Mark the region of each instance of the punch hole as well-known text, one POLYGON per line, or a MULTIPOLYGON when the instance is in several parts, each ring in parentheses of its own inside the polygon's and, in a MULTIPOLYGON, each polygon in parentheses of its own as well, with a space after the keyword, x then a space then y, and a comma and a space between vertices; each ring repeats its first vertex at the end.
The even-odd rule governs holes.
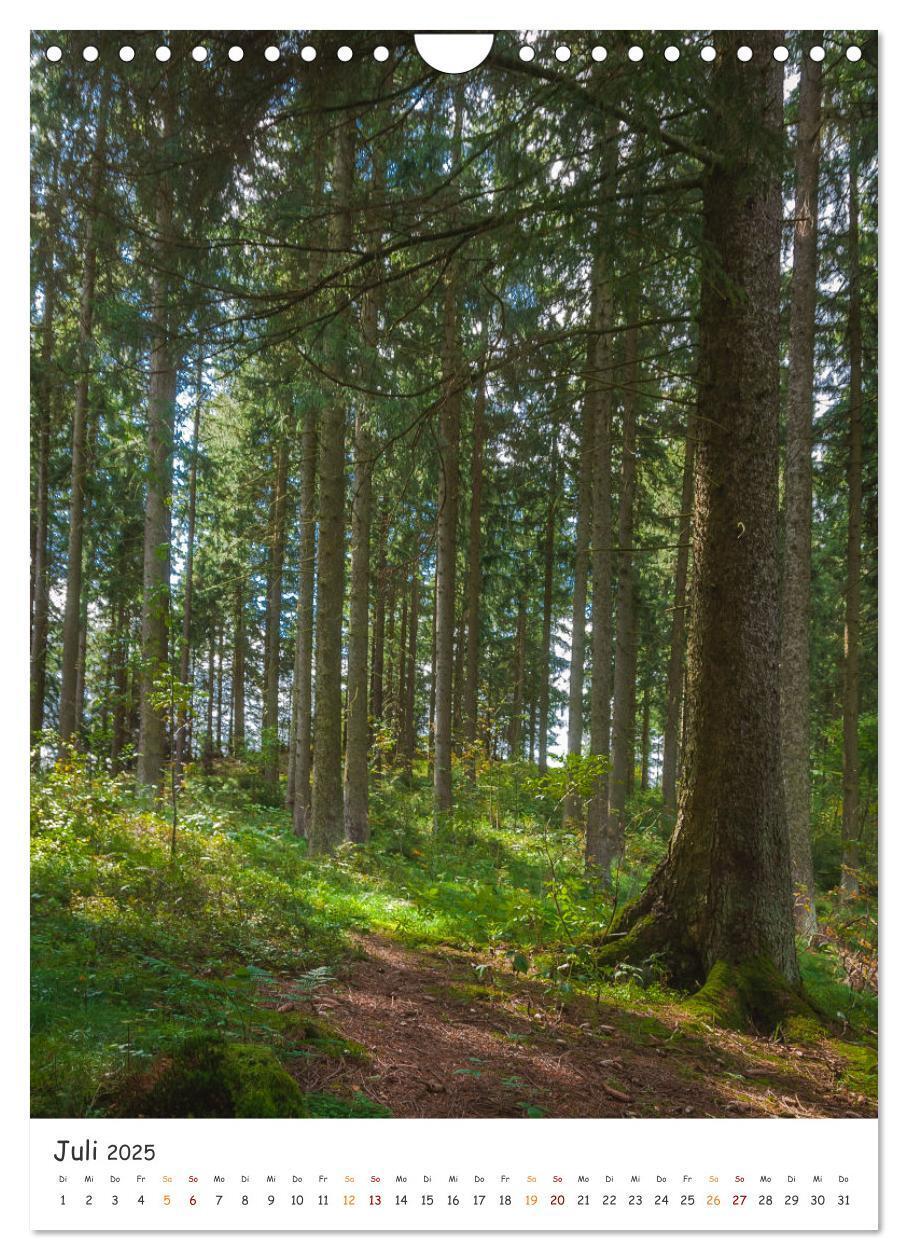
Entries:
POLYGON ((817 45, 812 47, 809 51, 810 58, 815 62, 821 62, 825 56, 825 49, 821 46, 817 45))
POLYGON ((85 61, 90 63, 96 61, 99 55, 97 47, 90 45, 83 48, 82 52, 82 56, 85 61))
POLYGON ((671 63, 677 62, 680 57, 680 51, 678 47, 670 44, 664 51, 664 56, 667 61, 671 63))
POLYGON ((165 46, 159 46, 155 51, 155 56, 158 61, 164 63, 169 61, 171 57, 171 51, 169 47, 165 46))
POLYGON ((774 59, 779 62, 787 62, 789 55, 789 51, 787 47, 783 45, 774 47, 773 55, 774 59))
POLYGON ((349 62, 353 56, 353 49, 346 45, 340 46, 337 51, 337 56, 340 61, 345 62, 349 62))
POLYGON ((846 50, 845 56, 849 62, 856 62, 862 59, 862 50, 856 45, 851 45, 846 50))
POLYGON ((228 58, 235 63, 241 61, 244 56, 244 50, 239 46, 231 46, 228 52, 228 58))
POLYGON ((435 70, 446 73, 464 73, 478 67, 487 57, 493 46, 494 33, 451 34, 415 33, 414 40, 417 51, 424 61, 435 70))
POLYGON ((753 56, 753 51, 748 45, 742 45, 737 50, 737 59, 743 63, 749 62, 753 56))
POLYGON ((601 62, 605 60, 607 56, 607 51, 602 45, 595 45, 591 51, 591 57, 596 62, 601 62))
POLYGON ((564 45, 559 45, 555 51, 555 56, 558 61, 563 63, 568 61, 571 55, 570 49, 564 45))
POLYGON ((280 52, 278 48, 272 45, 267 47, 264 52, 265 59, 270 62, 276 62, 280 56, 280 52))
POLYGON ((60 61, 62 57, 62 50, 59 46, 53 45, 47 48, 45 52, 45 56, 48 61, 52 63, 56 63, 60 61))
POLYGON ((527 62, 532 61, 535 55, 535 51, 530 45, 522 45, 519 51, 519 56, 522 61, 527 62))
POLYGON ((300 56, 305 62, 312 62, 317 57, 317 51, 312 45, 307 45, 302 48, 300 56))
POLYGON ((702 47, 700 55, 702 60, 709 63, 713 62, 716 58, 717 53, 715 47, 709 45, 702 47))
POLYGON ((126 63, 132 62, 135 56, 135 49, 131 46, 127 45, 120 48, 118 53, 120 60, 126 63))
POLYGON ((374 49, 373 56, 377 62, 384 62, 388 60, 389 56, 389 49, 383 45, 379 45, 374 49))
POLYGON ((208 50, 203 46, 199 45, 192 48, 191 55, 194 61, 200 63, 205 61, 208 55, 208 50))
POLYGON ((627 56, 630 61, 637 63, 643 60, 644 52, 642 48, 638 45, 633 45, 628 50, 627 56))

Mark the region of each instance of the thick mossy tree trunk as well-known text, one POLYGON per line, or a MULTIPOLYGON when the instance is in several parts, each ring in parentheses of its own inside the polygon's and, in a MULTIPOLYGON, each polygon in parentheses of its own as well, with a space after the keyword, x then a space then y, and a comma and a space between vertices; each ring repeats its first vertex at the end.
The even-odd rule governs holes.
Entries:
POLYGON ((713 73, 709 140, 717 158, 704 173, 703 240, 705 269, 701 331, 701 409, 696 419, 692 598, 689 655, 688 730, 678 816, 668 853, 639 898, 627 906, 614 925, 605 958, 641 958, 661 953, 676 984, 705 987, 703 1000, 725 1020, 749 1016, 764 1024, 777 1023, 797 1003, 798 969, 795 946, 790 865, 782 781, 779 684, 780 596, 777 514, 779 465, 779 279, 782 207, 781 195, 782 69, 772 56, 782 32, 715 33, 719 57, 713 73), (753 61, 741 64, 734 52, 743 43, 753 48, 753 61))

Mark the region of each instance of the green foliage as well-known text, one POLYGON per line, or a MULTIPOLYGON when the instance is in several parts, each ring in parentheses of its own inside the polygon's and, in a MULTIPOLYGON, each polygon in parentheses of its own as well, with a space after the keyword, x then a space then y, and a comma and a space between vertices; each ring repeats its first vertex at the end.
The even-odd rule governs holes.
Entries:
MULTIPOLYGON (((462 986, 467 1003, 507 1000, 495 974, 542 981, 556 1003, 584 993, 645 1014, 679 1000, 665 986, 662 960, 650 950, 631 963, 603 965, 599 940, 612 915, 597 882, 586 873, 581 838, 550 827, 551 802, 522 767, 486 766, 474 786, 458 778, 456 815, 444 839, 433 832, 427 767, 418 763, 411 783, 391 772, 374 784, 372 836, 366 846, 343 846, 333 858, 309 859, 306 844, 292 834, 286 810, 253 803, 236 775, 188 774, 182 794, 179 858, 169 858, 169 819, 137 796, 130 780, 99 775, 90 757, 77 755, 36 776, 33 783, 33 1114, 101 1116, 154 1061, 165 1062, 194 1034, 273 1049, 284 1063, 309 1054, 340 1058, 364 1053, 306 1010, 306 999, 329 981, 350 950, 349 932, 376 930, 416 947, 453 946, 481 951, 473 986, 462 986), (280 1015, 281 996, 292 990, 294 1010, 280 1015), (500 825, 489 820, 489 791, 498 795, 492 806, 500 825)), ((848 988, 836 938, 801 955, 807 993, 830 1027, 850 1039, 873 1037, 876 997, 848 988)), ((632 896, 665 849, 658 794, 640 792, 632 799, 621 898, 632 896)), ((305 1104, 328 1116, 351 1103, 329 1098, 305 1104)))

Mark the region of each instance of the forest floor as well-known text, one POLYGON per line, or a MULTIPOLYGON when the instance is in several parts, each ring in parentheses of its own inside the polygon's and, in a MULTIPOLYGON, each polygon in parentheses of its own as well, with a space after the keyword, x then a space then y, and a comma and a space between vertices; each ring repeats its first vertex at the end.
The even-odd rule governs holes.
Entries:
POLYGON ((370 842, 314 861, 292 831, 284 805, 262 797, 258 768, 234 762, 213 776, 191 775, 180 798, 176 835, 167 805, 138 796, 129 775, 111 779, 85 758, 37 775, 32 786, 32 1113, 37 1116, 143 1115, 143 1091, 198 1035, 267 1048, 302 1087, 311 1114, 418 1117, 675 1116, 860 1116, 876 1114, 875 907, 872 882, 862 902, 820 901, 825 935, 818 948, 799 949, 806 993, 823 1018, 824 1034, 809 1044, 787 1045, 779 1038, 717 1028, 667 984, 657 956, 643 966, 600 967, 595 945, 621 903, 642 886, 667 843, 659 793, 635 797, 626 859, 611 901, 584 868, 582 836, 558 828, 530 766, 494 766, 475 786, 460 782, 456 814, 446 835, 434 831, 428 774, 375 781, 370 842))
MULTIPOLYGON (((342 1058, 305 1055, 296 1071, 304 1090, 351 1089, 366 1095, 398 1117, 588 1117, 873 1116, 876 1103, 848 1086, 852 1063, 833 1041, 806 1047, 707 1026, 684 1011, 683 1003, 646 1010, 579 996, 554 1000, 550 986, 497 969, 495 956, 453 949, 418 951, 377 935, 358 935, 359 957, 344 968, 338 981, 312 999, 317 1013, 366 1054, 342 1058)), ((269 1004, 293 1004, 294 992, 268 993, 269 1004)))

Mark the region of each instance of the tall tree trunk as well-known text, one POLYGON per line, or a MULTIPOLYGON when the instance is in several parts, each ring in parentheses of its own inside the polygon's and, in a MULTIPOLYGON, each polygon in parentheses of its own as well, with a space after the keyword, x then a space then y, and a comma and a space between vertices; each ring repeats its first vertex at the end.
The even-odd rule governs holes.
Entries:
MULTIPOLYGON (((590 561, 590 540, 591 470, 595 409, 593 405, 594 394, 590 386, 593 376, 595 337, 591 337, 588 343, 586 372, 587 386, 583 403, 581 435, 577 461, 575 510, 576 514, 571 627, 571 651, 569 673, 567 752, 569 756, 580 756, 582 752, 583 730, 583 703, 587 634, 587 598, 590 561)), ((580 821, 582 808, 580 797, 571 791, 565 798, 563 814, 565 825, 580 821)))
POLYGON ((689 653, 688 732, 678 816, 668 853, 639 898, 618 917, 605 957, 642 958, 661 951, 675 983, 699 983, 710 977, 710 996, 724 1013, 747 1012, 765 1027, 779 1022, 790 1008, 798 978, 780 747, 780 594, 778 545, 779 409, 779 266, 781 243, 782 70, 771 54, 782 38, 781 31, 716 32, 712 38, 720 53, 712 72, 708 118, 711 146, 720 159, 705 171, 703 253, 707 271, 702 307, 702 405, 695 432, 694 562, 689 653), (734 54, 739 43, 753 48, 753 62, 743 65, 734 54))
POLYGON ((185 574, 179 676, 181 695, 178 713, 175 743, 175 757, 179 773, 187 758, 187 741, 191 698, 188 692, 190 681, 190 653, 194 567, 194 551, 196 516, 198 448, 202 402, 202 380, 203 360, 201 350, 198 355, 196 367, 196 390, 190 458, 187 527, 187 553, 185 574))
POLYGON ((78 370, 73 414, 71 476, 66 588, 64 611, 60 703, 60 739, 66 744, 78 734, 80 714, 77 692, 80 629, 82 609, 82 572, 88 407, 92 365, 92 346, 97 265, 97 233, 106 158, 106 136, 110 81, 109 73, 102 75, 82 247, 82 274, 79 309, 78 348, 78 370))
MULTIPOLYGON (((50 221, 44 245, 42 334, 41 339, 41 374, 35 394, 38 412, 37 435, 37 458, 34 523, 35 527, 32 572, 32 626, 30 650, 30 732, 33 738, 43 728, 46 691, 47 647, 49 624, 50 582, 49 577, 50 453, 55 397, 55 329, 57 286, 55 263, 55 241, 50 221)), ((54 196, 57 177, 57 158, 52 165, 51 186, 54 196)))
POLYGON ((173 483, 173 451, 177 379, 177 358, 173 340, 170 275, 174 206, 174 194, 166 151, 174 129, 172 88, 164 88, 163 125, 160 150, 162 165, 157 177, 155 259, 152 299, 152 339, 148 399, 146 493, 143 558, 143 597, 141 639, 142 664, 137 778, 140 784, 160 789, 163 766, 167 706, 162 693, 168 666, 168 628, 170 569, 171 499, 173 483))
POLYGON ((475 746, 478 734, 479 664, 480 634, 480 605, 482 586, 481 560, 482 556, 483 467, 486 436, 486 395, 484 375, 478 382, 474 409, 471 460, 471 492, 467 554, 467 568, 465 598, 466 608, 466 651, 464 673, 464 740, 468 750, 467 773, 471 781, 475 781, 475 746))
POLYGON ((688 417, 686 429, 678 533, 678 548, 675 561, 669 661, 667 676, 665 724, 662 769, 662 798, 666 813, 673 815, 676 808, 684 672, 687 638, 687 623, 688 577, 693 489, 693 462, 694 450, 692 432, 696 422, 694 417, 688 417))
POLYGON ((300 477, 300 552, 295 675, 296 683, 296 715, 293 757, 294 763, 292 808, 295 834, 303 836, 308 833, 311 805, 311 773, 313 604, 315 573, 315 522, 316 518, 315 491, 317 440, 315 415, 310 411, 303 418, 300 477))
POLYGON ((433 579, 431 661, 429 707, 429 724, 427 744, 427 749, 430 777, 434 778, 434 759, 435 737, 436 705, 437 614, 438 608, 438 572, 436 563, 433 579))
POLYGON ((245 751, 245 673, 246 651, 245 602, 244 578, 240 577, 236 581, 234 611, 231 691, 232 713, 232 730, 231 753, 236 758, 241 758, 245 751))
MULTIPOLYGON (((456 261, 450 264, 444 276, 442 365, 443 395, 440 409, 436 579, 437 583, 435 662, 434 806, 436 823, 452 809, 452 743, 453 665, 455 617, 459 486, 459 447, 462 397, 463 393, 459 309, 460 296, 456 261)), ((454 122, 451 163, 453 172, 461 167, 464 96, 462 83, 455 89, 454 122)))
MULTIPOLYGON (((292 815, 295 835, 307 835, 311 809, 312 663, 314 615, 316 505, 314 500, 317 459, 317 424, 313 408, 309 405, 303 414, 300 433, 299 574, 291 715, 291 732, 288 764, 287 803, 292 815)), ((313 148, 311 205, 317 219, 323 203, 326 159, 326 133, 320 127, 313 148)), ((316 248, 309 253, 306 281, 310 290, 315 287, 321 270, 322 256, 316 248)))
POLYGON ((643 701, 641 725, 641 752, 640 785, 641 791, 648 791, 650 781, 649 776, 651 753, 651 695, 648 683, 643 689, 643 701))
POLYGON ((122 594, 117 604, 113 623, 112 668, 111 680, 114 703, 111 736, 111 760, 114 771, 122 769, 123 752, 128 742, 129 675, 128 662, 127 634, 128 616, 126 598, 122 594))
POLYGON ((215 667, 215 633, 212 626, 209 631, 208 656, 208 675, 206 705, 206 718, 205 739, 203 751, 203 767, 206 775, 211 775, 213 768, 213 727, 214 705, 215 667))
POLYGON ((822 38, 819 32, 804 35, 799 90, 798 130, 795 160, 795 216, 790 325, 790 355, 784 481, 784 554, 782 611, 781 702, 783 776, 795 895, 795 920, 798 931, 811 938, 817 931, 811 839, 810 736, 810 618, 814 353, 817 286, 817 208, 820 151, 821 65, 810 58, 808 50, 822 38))
POLYGON ((223 620, 219 618, 217 634, 217 678, 216 685, 217 689, 215 713, 216 717, 215 740, 215 754, 219 759, 223 754, 222 733, 223 711, 223 662, 224 628, 223 620))
POLYGON ((520 760, 523 756, 523 720, 525 677, 526 639, 526 592, 521 588, 518 598, 514 655, 513 696, 510 729, 509 733, 510 755, 511 760, 520 760))
MULTIPOLYGON (((339 388, 320 433, 315 676, 315 694, 312 807, 309 844, 311 854, 332 852, 343 837, 342 724, 342 641, 345 565, 345 445, 347 401, 339 388)), ((354 175, 355 121, 352 115, 343 121, 336 145, 332 187, 333 210, 331 235, 333 248, 341 254, 349 250, 352 241, 350 207, 354 175)), ((347 331, 342 328, 334 334, 341 344, 347 331)))
MULTIPOLYGON (((363 845, 369 839, 369 727, 368 716, 369 662, 368 639, 369 626, 370 544, 372 505, 372 451, 360 405, 357 409, 354 435, 355 457, 351 520, 351 554, 347 682, 347 730, 344 793, 344 828, 346 841, 363 845)), ((370 316, 365 334, 371 345, 377 332, 377 313, 370 316)))
POLYGON ((270 509, 268 557, 268 580, 266 594, 263 697, 262 716, 262 742, 265 780, 273 790, 277 787, 279 776, 280 737, 279 730, 279 700, 282 592, 285 542, 286 538, 288 456, 286 436, 282 432, 276 442, 274 458, 274 476, 270 509))
POLYGON ((416 746, 416 730, 415 707, 418 631, 422 586, 418 561, 414 565, 410 583, 410 603, 406 674, 406 688, 403 720, 404 740, 403 759, 405 771, 409 779, 416 746))
POLYGON ((841 886, 846 894, 855 894, 859 891, 860 847, 861 829, 859 791, 860 639, 862 489, 863 457, 862 344, 860 274, 859 173, 855 134, 852 134, 850 150, 848 252, 849 278, 848 341, 850 379, 849 386, 849 447, 847 476, 848 494, 848 515, 845 624, 844 643, 842 861, 841 886))
MULTIPOLYGON (((612 369, 608 329, 612 326, 613 304, 606 263, 607 219, 604 212, 599 213, 592 277, 591 316, 593 348, 586 387, 591 394, 592 426, 590 491, 591 495, 590 565, 591 605, 590 756, 608 757, 612 684, 611 647, 612 615, 611 573, 611 441, 612 369)), ((586 834, 586 859, 603 871, 607 869, 608 774, 601 774, 589 803, 586 834)), ((607 188, 614 186, 615 140, 607 140, 604 161, 607 188)))
POLYGON ((635 293, 628 306, 628 331, 625 338, 625 366, 623 396, 622 446, 618 515, 617 594, 611 756, 609 773, 607 841, 603 866, 605 878, 610 878, 611 865, 623 856, 625 845, 625 805, 629 779, 633 773, 635 680, 635 624, 636 583, 634 557, 634 515, 636 484, 636 435, 638 375, 638 343, 636 326, 639 315, 639 305, 635 293))
POLYGON ((550 466, 544 541, 542 640, 539 658, 540 668, 538 757, 537 761, 539 772, 545 775, 547 768, 549 733, 550 686, 555 522, 559 481, 558 454, 556 432, 554 428, 549 456, 550 466))
MULTIPOLYGON (((377 545, 377 560, 375 568, 375 591, 371 656, 371 685, 370 708, 373 732, 380 726, 383 712, 383 675, 385 610, 387 579, 386 550, 387 544, 387 517, 382 513, 379 518, 377 545)), ((376 755, 376 765, 379 765, 379 748, 376 755)))

